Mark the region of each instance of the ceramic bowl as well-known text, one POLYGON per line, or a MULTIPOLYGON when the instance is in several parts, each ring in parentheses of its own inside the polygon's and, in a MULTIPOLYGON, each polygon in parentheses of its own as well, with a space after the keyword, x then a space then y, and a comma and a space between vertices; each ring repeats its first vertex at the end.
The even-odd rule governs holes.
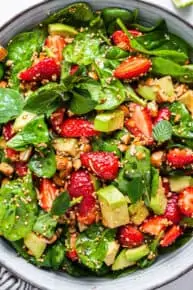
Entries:
MULTIPOLYGON (((97 278, 74 278, 65 274, 66 273, 48 271, 39 269, 28 263, 23 259, 17 256, 16 252, 10 247, 6 241, 0 238, 0 263, 6 267, 15 274, 20 277, 41 289, 52 290, 87 290, 115 290, 119 289, 124 290, 128 289, 143 290, 154 289, 175 279, 193 268, 193 240, 189 242, 183 247, 173 253, 160 257, 156 263, 149 268, 138 271, 125 277, 114 280, 97 278)), ((90 0, 88 1, 96 10, 108 6, 116 6, 131 9, 140 8, 140 18, 147 23, 152 23, 161 18, 166 20, 170 31, 180 36, 190 43, 193 38, 193 27, 182 20, 170 12, 157 6, 137 0, 90 0)), ((46 1, 30 8, 9 21, 0 30, 0 42, 4 45, 16 34, 22 31, 29 29, 43 20, 49 12, 52 12, 74 1, 64 0, 55 0, 53 1, 46 1)))

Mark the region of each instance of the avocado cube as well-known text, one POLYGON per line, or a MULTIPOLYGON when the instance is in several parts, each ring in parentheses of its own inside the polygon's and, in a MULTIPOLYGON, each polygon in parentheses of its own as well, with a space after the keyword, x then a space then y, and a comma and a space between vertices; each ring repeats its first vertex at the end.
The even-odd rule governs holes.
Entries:
POLYGON ((58 155, 66 156, 70 155, 71 156, 75 156, 77 154, 78 148, 78 141, 74 138, 57 138, 53 140, 53 144, 52 144, 58 155))
POLYGON ((140 225, 147 217, 149 214, 149 212, 147 208, 144 203, 144 201, 140 200, 142 201, 138 201, 134 204, 131 204, 129 207, 129 213, 131 221, 136 225, 140 225))
POLYGON ((165 77, 160 78, 157 82, 160 87, 163 91, 164 93, 170 97, 172 97, 174 94, 174 88, 172 80, 173 79, 169 76, 165 76, 165 77))
POLYGON ((48 30, 49 34, 54 35, 60 35, 64 37, 72 37, 78 34, 78 32, 74 27, 64 24, 59 23, 55 23, 53 24, 49 24, 48 26, 48 30))
POLYGON ((125 197, 115 186, 111 185, 110 185, 100 189, 97 193, 99 199, 102 215, 102 221, 105 226, 109 228, 115 228, 128 223, 129 221, 129 217, 127 201, 125 197))
POLYGON ((156 98, 156 88, 155 86, 139 85, 136 91, 137 91, 137 93, 145 99, 150 100, 155 100, 156 98))
POLYGON ((105 264, 108 266, 112 265, 113 264, 118 251, 120 246, 117 241, 112 241, 108 243, 108 248, 106 256, 104 260, 105 264))
POLYGON ((123 249, 117 257, 115 261, 112 266, 112 270, 115 271, 120 270, 126 268, 130 266, 132 266, 136 263, 135 262, 131 262, 127 259, 126 254, 127 249, 123 249))
POLYGON ((164 213, 166 209, 167 203, 167 199, 165 195, 165 191, 162 185, 162 182, 160 177, 159 176, 159 181, 157 191, 151 198, 150 203, 150 207, 153 211, 155 214, 159 215, 164 214, 164 213))
POLYGON ((47 245, 45 241, 36 235, 35 233, 31 232, 24 238, 24 242, 25 246, 29 249, 31 253, 36 259, 40 258, 45 250, 47 245))
POLYGON ((178 101, 184 104, 191 113, 193 117, 193 90, 189 90, 179 98, 178 101))
POLYGON ((139 247, 126 250, 125 254, 126 258, 129 262, 136 262, 142 258, 148 255, 150 251, 147 245, 145 244, 140 246, 139 247))
POLYGON ((193 178, 190 176, 176 176, 174 177, 170 177, 169 179, 169 183, 171 191, 175 192, 179 192, 183 190, 185 188, 191 186, 193 186, 193 178))
POLYGON ((120 110, 114 110, 116 111, 112 111, 103 113, 97 115, 94 121, 94 129, 102 132, 109 132, 117 130, 123 128, 124 122, 124 112, 120 110))

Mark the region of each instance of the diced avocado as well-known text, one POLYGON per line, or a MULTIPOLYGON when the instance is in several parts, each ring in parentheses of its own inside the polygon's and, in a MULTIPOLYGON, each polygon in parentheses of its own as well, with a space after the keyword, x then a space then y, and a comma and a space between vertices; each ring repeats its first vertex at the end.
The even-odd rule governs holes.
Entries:
POLYGON ((35 118, 36 114, 30 112, 24 111, 23 110, 22 114, 17 117, 13 125, 14 132, 17 132, 21 130, 34 118, 35 118))
POLYGON ((97 115, 94 121, 94 128, 99 131, 104 132, 109 132, 117 130, 123 128, 124 122, 124 112, 120 110, 116 110, 114 111, 102 113, 97 115))
POLYGON ((136 262, 142 258, 148 255, 150 251, 147 245, 145 244, 140 246, 139 247, 126 250, 125 254, 126 258, 129 262, 136 262))
POLYGON ((100 189, 97 193, 99 199, 102 215, 102 221, 105 226, 111 228, 115 228, 128 223, 129 221, 129 217, 127 201, 125 197, 117 188, 112 185, 110 185, 100 189))
POLYGON ((169 182, 170 188, 172 192, 179 192, 185 188, 191 186, 193 186, 193 178, 190 176, 174 176, 176 177, 171 177, 169 178, 169 182))
MULTIPOLYGON (((165 195, 165 191, 162 185, 162 181, 158 174, 158 176, 157 191, 154 194, 153 192, 151 198, 150 203, 149 207, 152 209, 155 214, 159 215, 164 214, 164 213, 166 209, 167 203, 167 199, 165 195)), ((157 182, 157 181, 153 181, 153 182, 157 182)), ((153 188, 153 185, 152 186, 153 188)))
POLYGON ((74 138, 57 138, 53 140, 53 146, 56 151, 58 155, 66 156, 68 155, 75 156, 77 154, 78 146, 78 141, 74 138))
POLYGON ((173 84, 172 79, 170 76, 166 76, 161 78, 157 81, 157 83, 163 91, 164 92, 170 97, 172 97, 174 94, 174 88, 173 84))
POLYGON ((112 241, 108 243, 108 250, 105 258, 104 261, 107 266, 109 266, 113 264, 116 256, 118 252, 120 246, 117 241, 112 241))
POLYGON ((26 247, 30 250, 31 254, 37 258, 37 259, 41 257, 46 248, 47 245, 45 241, 44 241, 34 233, 32 232, 31 231, 24 239, 24 243, 26 247))
POLYGON ((150 100, 155 100, 156 98, 156 88, 155 86, 139 85, 136 91, 137 91, 137 93, 145 99, 150 100))
POLYGON ((60 35, 66 37, 72 37, 78 34, 78 32, 74 27, 64 24, 59 23, 55 23, 53 24, 49 24, 48 26, 48 30, 49 34, 54 35, 60 35))
POLYGON ((115 271, 120 270, 126 268, 130 266, 132 266, 136 263, 135 262, 131 262, 127 259, 126 254, 127 249, 123 249, 117 257, 115 261, 112 266, 112 270, 115 271))
POLYGON ((149 212, 147 208, 144 203, 145 202, 141 200, 141 201, 136 202, 135 204, 131 204, 129 207, 129 213, 131 221, 136 225, 140 225, 147 217, 149 214, 149 212))
POLYGON ((178 101, 184 104, 191 113, 193 116, 193 90, 189 90, 179 98, 178 101))

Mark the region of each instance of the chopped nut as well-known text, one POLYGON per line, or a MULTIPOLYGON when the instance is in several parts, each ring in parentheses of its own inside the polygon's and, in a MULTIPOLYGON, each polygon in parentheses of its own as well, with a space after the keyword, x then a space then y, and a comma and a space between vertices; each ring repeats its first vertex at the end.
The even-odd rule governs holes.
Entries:
POLYGON ((180 114, 176 114, 174 120, 175 123, 179 122, 180 118, 181 120, 181 115, 180 114))
POLYGON ((8 84, 6 81, 1 81, 0 84, 0 88, 6 88, 8 84))
POLYGON ((2 138, 0 138, 0 147, 1 149, 5 149, 6 147, 6 141, 2 138))
POLYGON ((135 155, 138 160, 141 160, 145 158, 145 153, 140 151, 138 153, 137 151, 135 155))
POLYGON ((3 61, 6 57, 8 53, 6 49, 4 47, 0 46, 0 61, 3 61))
POLYGON ((72 169, 72 161, 68 161, 65 169, 59 172, 59 177, 61 178, 65 178, 71 173, 72 169))
POLYGON ((129 133, 127 134, 125 134, 125 135, 121 137, 121 141, 125 144, 128 145, 130 142, 131 138, 129 133))
POLYGON ((156 151, 158 152, 154 152, 151 156, 151 164, 156 167, 159 168, 161 167, 162 163, 164 160, 164 151, 156 151))
POLYGON ((98 80, 98 75, 95 73, 97 72, 91 71, 89 73, 88 71, 88 76, 93 79, 96 80, 98 80))
POLYGON ((90 152, 92 149, 91 145, 89 144, 82 144, 80 147, 80 151, 82 151, 86 153, 86 152, 90 152))
POLYGON ((151 116, 154 117, 156 117, 158 113, 158 106, 156 102, 154 101, 150 102, 149 102, 147 106, 151 116))
POLYGON ((0 163, 0 173, 1 171, 4 175, 9 176, 13 174, 14 170, 14 168, 12 166, 5 162, 1 162, 3 163, 0 163))
POLYGON ((60 178, 58 174, 55 174, 53 178, 54 183, 55 183, 57 186, 62 187, 65 185, 65 180, 60 178))
POLYGON ((122 105, 119 107, 121 111, 122 110, 124 113, 125 118, 126 117, 129 117, 130 114, 129 109, 126 105, 122 105))
POLYGON ((120 144, 119 143, 118 148, 121 152, 124 152, 128 150, 128 146, 124 144, 120 144))
POLYGON ((56 155, 56 164, 57 170, 65 170, 67 166, 68 160, 68 158, 66 157, 64 157, 60 155, 56 155))
POLYGON ((78 170, 81 166, 81 160, 80 159, 77 159, 73 160, 73 166, 75 170, 78 170))

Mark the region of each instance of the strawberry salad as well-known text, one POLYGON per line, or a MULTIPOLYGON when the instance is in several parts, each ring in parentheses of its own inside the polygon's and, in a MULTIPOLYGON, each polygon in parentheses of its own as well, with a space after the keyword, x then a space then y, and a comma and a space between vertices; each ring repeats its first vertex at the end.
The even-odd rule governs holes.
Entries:
POLYGON ((137 10, 131 11, 123 8, 109 7, 96 12, 86 3, 76 2, 50 15, 40 24, 29 31, 19 33, 4 47, 0 46, 0 119, 1 127, 0 150, 0 235, 12 245, 20 256, 36 266, 54 270, 62 270, 73 276, 98 276, 117 277, 150 266, 163 254, 174 250, 181 246, 192 237, 193 213, 193 68, 190 57, 191 47, 184 40, 168 31, 165 21, 161 20, 152 26, 143 26, 140 21, 137 10))

